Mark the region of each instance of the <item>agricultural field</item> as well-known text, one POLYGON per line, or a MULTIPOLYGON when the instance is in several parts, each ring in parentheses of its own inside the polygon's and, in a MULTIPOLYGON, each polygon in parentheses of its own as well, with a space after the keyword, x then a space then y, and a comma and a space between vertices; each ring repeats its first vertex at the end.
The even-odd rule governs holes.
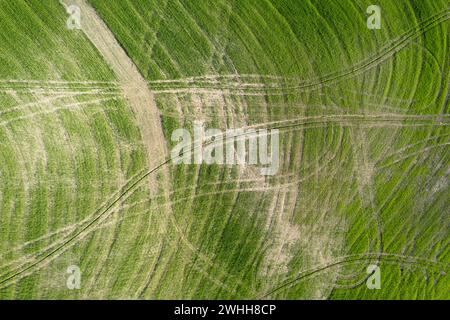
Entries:
POLYGON ((444 0, 380 0, 381 28, 371 30, 367 25, 369 0, 135 0, 0 0, 0 247, 0 299, 450 299, 450 222, 449 3, 444 0), (194 132, 198 125, 219 130, 279 130, 278 167, 274 175, 263 175, 257 164, 177 163, 170 154, 178 144, 173 135, 179 128, 194 132), (67 28, 69 5, 78 7, 81 19, 80 28, 67 28), (78 288, 70 288, 68 270, 75 266, 82 276, 78 288), (376 289, 368 285, 373 277, 368 268, 382 276, 376 289))

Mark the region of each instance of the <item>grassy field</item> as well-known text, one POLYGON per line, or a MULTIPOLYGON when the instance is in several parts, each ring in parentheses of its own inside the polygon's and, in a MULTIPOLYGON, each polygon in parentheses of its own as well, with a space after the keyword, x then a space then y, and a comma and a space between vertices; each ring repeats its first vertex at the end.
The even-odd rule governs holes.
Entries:
MULTIPOLYGON (((147 161, 141 140, 140 131, 115 82, 115 76, 92 45, 81 32, 66 30, 65 25, 67 19, 64 9, 58 2, 26 1, 0 1, 1 41, 0 120, 0 264, 1 298, 59 298, 70 297, 64 284, 67 277, 66 270, 69 265, 78 265, 94 278, 94 274, 104 267, 102 262, 112 243, 140 225, 141 217, 121 221, 124 216, 133 216, 152 208, 141 204, 148 199, 148 190, 143 186, 127 199, 104 221, 93 225, 82 234, 83 241, 68 244, 54 255, 42 259, 84 228, 96 213, 99 207, 121 188, 124 183, 146 168, 147 161), (5 280, 17 274, 12 283, 5 280)), ((131 254, 142 248, 132 243, 138 239, 127 236, 122 249, 131 254)))
POLYGON ((264 178, 254 166, 184 165, 164 164, 171 181, 151 165, 151 152, 139 114, 135 114, 119 77, 98 48, 81 30, 67 30, 65 8, 56 1, 0 1, 0 159, 0 299, 51 298, 177 298, 394 299, 448 299, 450 251, 449 178, 450 171, 449 59, 449 9, 447 0, 377 1, 382 10, 382 29, 370 31, 366 26, 368 1, 228 0, 205 1, 185 0, 88 0, 147 82, 159 110, 167 151, 175 145, 170 138, 175 128, 192 128, 195 120, 203 120, 206 127, 223 129, 254 127, 280 130, 280 170, 276 175, 264 178), (77 264, 83 273, 80 291, 66 289, 66 268, 77 264), (381 267, 381 290, 369 290, 366 285, 368 264, 381 267), (158 182, 155 190, 146 182, 149 175, 158 182))

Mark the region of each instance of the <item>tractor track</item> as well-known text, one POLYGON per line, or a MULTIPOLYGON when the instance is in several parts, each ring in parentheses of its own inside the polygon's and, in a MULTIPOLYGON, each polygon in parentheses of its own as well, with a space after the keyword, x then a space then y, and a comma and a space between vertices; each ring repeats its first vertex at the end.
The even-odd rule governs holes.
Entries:
MULTIPOLYGON (((10 282, 33 268, 42 264, 48 259, 53 257, 59 252, 63 252, 64 248, 78 239, 87 231, 108 214, 108 212, 124 198, 129 193, 133 191, 146 179, 156 172, 163 168, 173 160, 170 157, 152 169, 139 175, 139 174, 130 179, 130 181, 121 188, 122 191, 115 197, 110 198, 107 204, 97 210, 98 214, 84 227, 69 238, 60 245, 48 253, 43 252, 37 253, 31 264, 19 270, 15 271, 10 275, 0 277, 0 289, 9 285, 10 282)), ((246 128, 262 128, 270 130, 282 130, 295 128, 307 124, 310 118, 306 117, 305 118, 288 120, 282 122, 298 122, 292 124, 279 126, 275 125, 271 126, 267 126, 268 123, 249 126, 246 128)), ((323 122, 333 122, 329 115, 324 117, 313 117, 314 121, 323 122)), ((200 145, 193 141, 194 149, 204 147, 214 143, 214 141, 200 145)), ((424 116, 412 117, 415 120, 429 120, 436 117, 424 116)), ((391 120, 385 118, 379 119, 369 119, 369 121, 380 120, 384 122, 391 120)), ((363 115, 357 115, 356 120, 365 120, 363 115)), ((245 139, 246 133, 235 136, 235 138, 243 137, 245 139)), ((411 119, 411 117, 401 117, 402 120, 411 119)), ((223 135, 223 134, 214 136, 215 140, 223 135)), ((349 120, 347 117, 344 122, 352 121, 352 116, 349 120)), ((179 157, 184 155, 180 152, 179 157)), ((342 264, 342 262, 338 262, 337 265, 342 264)), ((391 121, 398 121, 398 118, 391 121)), ((269 124, 275 124, 273 121, 269 124)))

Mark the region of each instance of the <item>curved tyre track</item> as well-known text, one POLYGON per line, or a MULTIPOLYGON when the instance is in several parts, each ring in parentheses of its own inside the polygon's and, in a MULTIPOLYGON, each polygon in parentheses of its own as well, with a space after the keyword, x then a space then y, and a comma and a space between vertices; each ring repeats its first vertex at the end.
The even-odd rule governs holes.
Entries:
MULTIPOLYGON (((410 30, 392 40, 390 44, 385 46, 380 52, 375 55, 358 62, 352 66, 342 71, 331 73, 310 81, 306 81, 297 85, 269 85, 261 83, 251 83, 243 84, 237 82, 230 86, 222 86, 215 81, 210 82, 211 86, 191 86, 190 89, 204 89, 235 90, 242 90, 242 85, 255 92, 267 92, 271 90, 277 91, 294 90, 305 90, 319 88, 325 85, 336 81, 345 79, 346 77, 360 74, 379 65, 403 49, 414 39, 436 26, 446 21, 450 18, 450 10, 446 9, 420 22, 410 30)), ((151 82, 156 92, 166 89, 172 92, 182 89, 186 89, 186 86, 174 86, 172 82, 167 82, 170 86, 164 86, 164 82, 151 82)), ((207 83, 207 80, 197 80, 200 82, 207 83)))
MULTIPOLYGON (((53 259, 57 257, 56 253, 63 253, 64 249, 76 241, 82 239, 85 233, 89 232, 90 228, 95 228, 110 212, 110 210, 120 203, 122 199, 139 187, 141 183, 161 169, 167 169, 166 166, 172 159, 169 157, 149 171, 137 174, 114 195, 103 206, 99 208, 91 221, 87 221, 85 226, 74 234, 69 237, 60 245, 49 252, 43 252, 37 253, 28 266, 16 268, 10 275, 1 275, 0 288, 7 286, 19 276, 26 273, 36 267, 42 267, 49 258, 53 259)), ((360 121, 378 122, 405 121, 411 120, 418 121, 436 121, 436 116, 400 116, 396 119, 389 119, 390 115, 367 116, 361 115, 336 115, 332 116, 306 117, 281 121, 264 123, 250 126, 245 128, 255 128, 278 129, 280 130, 291 129, 313 123, 349 122, 353 120, 360 121), (291 124, 285 124, 290 122, 295 122, 291 124)), ((194 142, 194 148, 204 147, 214 142, 205 143, 201 146, 194 142)), ((181 152, 179 157, 184 156, 181 152)), ((447 120, 444 124, 448 124, 447 120)))
POLYGON ((381 255, 386 260, 393 262, 422 265, 429 267, 444 268, 442 269, 449 270, 450 265, 437 261, 429 260, 424 258, 420 258, 395 254, 383 253, 375 252, 373 253, 367 253, 358 255, 348 256, 341 260, 336 261, 332 263, 307 270, 300 272, 300 275, 293 279, 286 281, 258 298, 259 299, 266 299, 271 295, 283 289, 286 289, 300 281, 321 272, 326 270, 337 266, 359 262, 368 260, 373 259, 377 259, 381 255))
MULTIPOLYGON (((91 35, 94 40, 101 43, 98 48, 101 53, 105 52, 107 61, 115 67, 121 83, 121 87, 126 95, 131 106, 145 129, 143 136, 150 155, 149 159, 152 163, 153 169, 138 176, 122 188, 122 192, 111 198, 107 205, 103 206, 98 210, 98 214, 84 227, 68 238, 60 245, 51 251, 38 253, 28 266, 21 267, 0 280, 0 288, 6 286, 12 281, 20 276, 33 271, 33 268, 43 265, 48 259, 57 257, 57 253, 61 252, 69 245, 73 243, 88 230, 96 226, 101 220, 122 198, 135 189, 147 178, 154 179, 153 174, 168 164, 171 159, 167 157, 162 132, 162 128, 159 119, 159 114, 154 103, 153 96, 137 69, 121 48, 110 50, 109 46, 119 46, 115 39, 112 43, 105 42, 105 38, 101 38, 100 33, 95 28, 90 31, 96 33, 91 35), (149 144, 155 137, 159 137, 156 144, 149 144), (121 54, 125 54, 126 58, 120 59, 121 54), (146 121, 151 121, 151 126, 146 125, 146 121), (117 49, 118 56, 113 53, 117 49), (121 63, 125 63, 125 67, 121 63)), ((291 125, 277 126, 268 129, 282 129, 304 125, 315 119, 303 119, 291 125)), ((310 271, 312 274, 339 264, 347 263, 356 259, 340 261, 317 270, 310 271)), ((448 20, 448 10, 444 15, 428 22, 428 28, 444 18, 448 20)), ((411 119, 368 119, 375 122, 403 121, 411 119)), ((89 7, 91 14, 95 17, 94 21, 106 28, 94 11, 89 7)), ((364 67, 371 68, 376 59, 355 70, 360 72, 364 67)), ((393 48, 390 47, 393 51, 414 36, 414 34, 393 48)), ((328 82, 337 79, 337 77, 330 78, 319 83, 307 85, 322 85, 324 81, 328 82)), ((333 120, 321 118, 317 122, 332 122, 333 120)), ((363 116, 357 119, 345 119, 345 121, 352 120, 366 121, 363 116)), ((88 5, 82 0, 77 0, 83 8, 88 5)), ((106 30, 109 36, 114 37, 110 31, 106 30)), ((415 120, 433 120, 424 118, 415 120)), ((263 127, 261 125, 251 127, 263 127)))
MULTIPOLYGON (((142 137, 143 143, 147 151, 148 167, 154 168, 142 176, 136 184, 132 184, 122 195, 113 201, 102 211, 91 221, 62 244, 50 252, 37 254, 30 265, 15 271, 11 274, 0 280, 0 287, 4 285, 33 268, 41 264, 72 242, 100 220, 108 211, 118 203, 123 196, 133 189, 138 183, 148 177, 150 189, 153 193, 158 191, 156 177, 150 174, 163 166, 158 164, 163 162, 167 157, 167 152, 159 113, 152 93, 149 89, 145 80, 141 75, 135 65, 115 38, 113 34, 91 6, 84 0, 65 0, 61 2, 66 6, 73 4, 79 6, 83 15, 82 30, 97 49, 114 72, 119 80, 118 84, 135 115, 142 137)), ((165 168, 162 179, 166 188, 167 186, 168 172, 165 168)), ((88 86, 101 84, 103 88, 103 83, 94 82, 82 84, 88 86)), ((25 82, 27 85, 35 83, 25 82)))

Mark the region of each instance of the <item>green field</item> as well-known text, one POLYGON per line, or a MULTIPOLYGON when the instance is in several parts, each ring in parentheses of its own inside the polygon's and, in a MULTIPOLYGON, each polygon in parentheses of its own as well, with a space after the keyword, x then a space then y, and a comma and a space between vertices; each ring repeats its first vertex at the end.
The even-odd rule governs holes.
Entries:
POLYGON ((0 299, 354 299, 449 299, 450 235, 450 197, 449 28, 450 8, 446 0, 380 0, 382 29, 368 30, 366 9, 372 1, 303 0, 77 0, 93 8, 145 80, 160 114, 164 148, 169 152, 175 145, 170 136, 176 128, 192 129, 195 121, 204 121, 206 127, 222 129, 255 127, 280 130, 280 169, 275 176, 261 176, 256 166, 180 165, 155 161, 168 155, 154 154, 158 141, 149 141, 141 114, 137 113, 126 89, 126 71, 120 74, 88 32, 66 29, 67 12, 57 0, 0 0, 0 243, 0 299), (77 265, 82 273, 80 290, 67 289, 67 267, 77 265), (381 289, 370 290, 366 285, 368 265, 380 266, 381 289))

